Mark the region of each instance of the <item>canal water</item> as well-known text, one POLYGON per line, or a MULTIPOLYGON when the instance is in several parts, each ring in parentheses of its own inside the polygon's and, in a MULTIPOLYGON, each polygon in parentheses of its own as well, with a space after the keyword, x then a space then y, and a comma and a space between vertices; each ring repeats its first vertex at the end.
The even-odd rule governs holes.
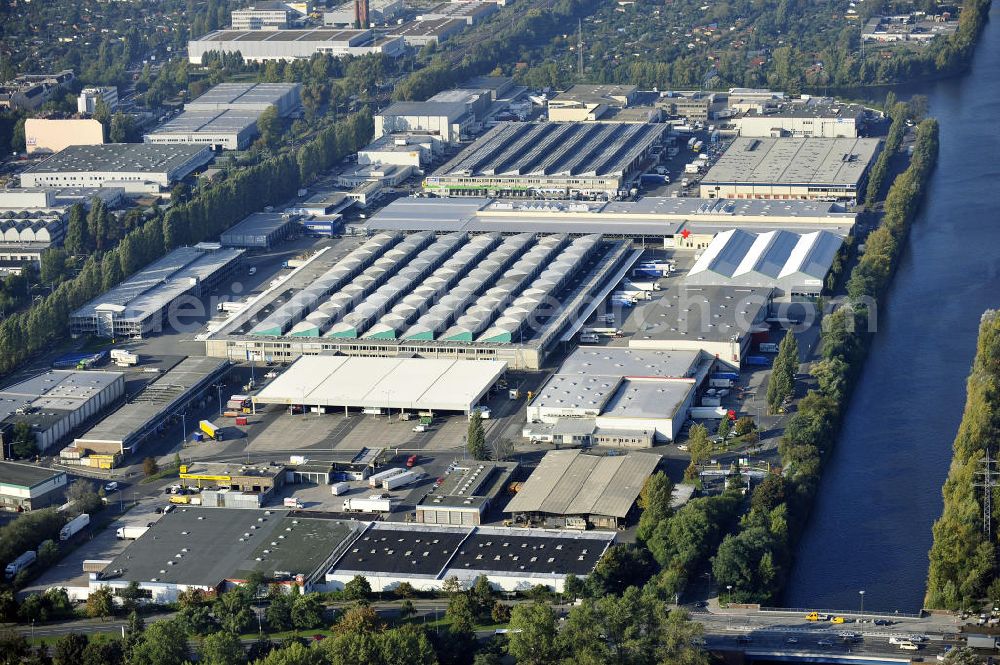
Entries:
POLYGON ((915 223, 888 298, 878 309, 878 331, 850 406, 838 444, 825 470, 812 515, 801 540, 784 600, 785 606, 851 610, 859 608, 863 589, 864 609, 911 612, 921 608, 925 589, 932 524, 942 511, 941 489, 951 458, 951 448, 965 401, 965 382, 975 350, 978 323, 983 310, 1000 307, 1000 109, 1000 3, 994 3, 970 71, 960 78, 897 91, 899 98, 922 93, 929 97, 930 113, 940 121, 940 156, 922 212, 915 223))

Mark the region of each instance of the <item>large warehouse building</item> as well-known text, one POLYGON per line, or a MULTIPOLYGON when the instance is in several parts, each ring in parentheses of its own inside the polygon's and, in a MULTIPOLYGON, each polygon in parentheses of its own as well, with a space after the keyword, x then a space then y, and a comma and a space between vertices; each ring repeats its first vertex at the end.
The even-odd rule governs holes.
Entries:
POLYGON ((734 120, 735 127, 739 135, 745 137, 767 137, 774 138, 788 136, 811 138, 856 138, 860 136, 860 131, 864 126, 866 115, 865 109, 859 105, 836 103, 807 103, 789 104, 784 102, 752 110, 734 120))
POLYGON ((416 522, 426 524, 461 525, 480 525, 485 516, 506 491, 511 477, 519 465, 515 462, 499 462, 457 460, 444 478, 442 483, 422 498, 415 508, 416 522))
POLYGON ((470 412, 506 372, 506 362, 486 360, 442 360, 415 358, 378 358, 331 356, 307 356, 297 360, 276 379, 261 390, 253 399, 256 404, 300 405, 328 409, 384 409, 389 412, 402 411, 470 412))
POLYGON ((527 422, 524 431, 529 438, 579 445, 599 445, 629 447, 651 447, 655 442, 674 440, 686 418, 697 388, 712 367, 713 360, 699 350, 661 351, 655 350, 645 351, 619 347, 592 348, 582 347, 572 352, 540 388, 526 409, 527 422))
POLYGON ((646 161, 653 146, 658 145, 665 130, 663 124, 615 123, 500 123, 425 180, 424 187, 428 192, 445 196, 492 196, 566 198, 578 197, 613 198, 628 190, 641 165, 646 161))
POLYGON ((645 242, 651 240, 678 249, 704 249, 717 234, 735 227, 760 233, 784 229, 800 233, 824 230, 839 236, 848 236, 855 225, 856 213, 847 211, 839 204, 821 201, 711 200, 683 197, 645 197, 635 200, 611 201, 500 201, 488 198, 424 198, 404 197, 391 202, 359 226, 369 232, 433 230, 437 232, 500 233, 506 234, 523 232, 580 234, 601 233, 608 237, 625 237, 645 242))
POLYGON ((261 113, 273 105, 281 116, 287 116, 300 107, 300 97, 301 83, 222 83, 215 86, 194 100, 185 104, 185 111, 233 111, 261 113))
POLYGON ((375 129, 374 138, 380 138, 388 134, 412 132, 428 133, 438 137, 446 143, 458 143, 469 130, 475 121, 475 117, 462 102, 425 101, 423 102, 395 102, 374 116, 375 129))
POLYGON ((118 403, 125 393, 124 374, 119 372, 51 370, 0 391, 0 431, 4 443, 8 445, 13 442, 13 430, 18 423, 25 423, 30 427, 39 451, 44 452, 65 441, 73 431, 118 403))
POLYGON ((34 510, 62 503, 67 483, 67 473, 60 471, 55 471, 43 467, 0 460, 0 510, 17 512, 34 510))
POLYGON ((277 243, 286 238, 299 226, 298 216, 285 213, 276 213, 258 212, 250 215, 235 225, 223 232, 220 237, 221 244, 226 247, 236 247, 250 249, 269 249, 277 243))
POLYGON ((541 523, 548 526, 585 529, 589 527, 615 529, 626 525, 637 514, 636 501, 647 478, 655 472, 661 458, 658 454, 636 452, 612 457, 583 454, 580 450, 555 450, 547 453, 528 479, 507 505, 503 512, 512 514, 517 523, 541 523))
POLYGON ((102 587, 122 589, 134 582, 151 595, 152 602, 163 603, 175 602, 180 593, 197 589, 212 594, 246 581, 253 572, 261 573, 268 582, 289 587, 296 586, 303 592, 323 589, 324 574, 332 557, 343 548, 359 525, 355 523, 290 515, 284 510, 225 509, 197 508, 184 506, 164 515, 140 537, 132 543, 90 582, 90 593, 102 587))
POLYGON ((96 119, 64 119, 26 118, 24 125, 26 150, 27 154, 44 153, 53 153, 74 145, 100 145, 104 143, 104 126, 96 119))
POLYGON ((419 590, 439 591, 448 578, 455 577, 465 586, 470 586, 478 576, 486 576, 493 587, 505 591, 526 591, 540 585, 562 593, 567 574, 586 579, 613 541, 616 534, 592 532, 569 533, 550 530, 531 530, 494 527, 470 527, 418 525, 372 522, 345 549, 324 577, 329 590, 338 590, 357 575, 364 575, 375 592, 391 591, 404 582, 419 590))
POLYGON ((194 247, 181 247, 142 269, 121 283, 72 313, 70 317, 70 327, 72 335, 93 335, 101 337, 123 337, 139 338, 161 331, 170 307, 179 305, 178 300, 186 296, 197 298, 235 270, 239 263, 243 250, 221 248, 217 245, 199 245, 194 247))
POLYGON ((317 53, 325 53, 336 56, 380 54, 392 57, 402 56, 407 51, 403 39, 398 37, 381 37, 371 30, 327 29, 300 30, 258 30, 254 31, 216 30, 188 43, 188 57, 191 64, 202 64, 202 58, 207 53, 240 53, 246 62, 265 62, 271 60, 307 59, 317 53))
POLYGON ((701 351, 734 368, 739 368, 749 352, 754 333, 767 329, 766 321, 770 313, 774 289, 767 287, 707 286, 692 286, 674 283, 667 289, 656 292, 656 298, 643 306, 636 314, 636 332, 629 340, 629 349, 671 351, 701 351))
POLYGON ((191 403, 202 399, 230 370, 229 361, 194 356, 186 358, 149 384, 120 408, 109 415, 92 428, 74 440, 73 444, 60 453, 64 463, 88 465, 99 459, 111 462, 118 456, 134 451, 149 436, 159 431, 169 423, 170 419, 181 413, 191 403), (95 460, 87 460, 87 456, 94 456, 95 460))
POLYGON ((827 276, 843 244, 842 237, 823 231, 799 235, 788 231, 778 231, 756 234, 736 229, 720 233, 704 251, 684 278, 685 285, 768 287, 775 288, 775 295, 790 299, 818 297, 821 293, 827 276))
POLYGON ((195 145, 106 144, 102 145, 76 145, 68 147, 29 169, 20 175, 21 187, 98 187, 111 186, 124 187, 127 192, 160 191, 183 179, 212 160, 213 154, 209 147, 195 145))
POLYGON ((737 137, 700 182, 700 197, 705 198, 836 200, 859 201, 863 198, 869 170, 878 154, 881 142, 878 138, 759 138, 737 137))
POLYGON ((641 253, 622 240, 609 242, 595 234, 572 238, 564 234, 538 236, 534 233, 469 235, 464 233, 437 235, 427 231, 408 235, 396 233, 378 233, 338 260, 331 251, 320 251, 301 268, 248 303, 247 307, 204 336, 207 354, 239 360, 287 361, 304 354, 334 353, 371 356, 501 360, 514 369, 537 369, 574 320, 573 314, 607 295, 641 253), (552 312, 554 302, 563 310, 552 312))

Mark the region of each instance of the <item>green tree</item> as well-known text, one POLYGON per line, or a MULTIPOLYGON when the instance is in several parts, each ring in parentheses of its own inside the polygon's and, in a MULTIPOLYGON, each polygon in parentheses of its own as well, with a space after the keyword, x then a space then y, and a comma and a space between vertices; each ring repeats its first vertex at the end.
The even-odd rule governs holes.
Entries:
POLYGON ((688 613, 680 609, 674 609, 669 612, 665 621, 660 654, 661 663, 675 665, 709 665, 712 661, 710 655, 697 645, 701 643, 703 631, 701 624, 691 621, 688 613))
POLYGON ((80 665, 83 661, 84 657, 84 653, 89 641, 86 635, 75 633, 70 633, 56 640, 53 650, 53 661, 54 665, 80 665))
POLYGON ((401 620, 405 621, 416 614, 417 611, 412 601, 407 598, 400 604, 399 611, 399 616, 401 620))
POLYGON ((113 594, 110 588, 106 586, 101 586, 89 595, 86 604, 86 611, 88 616, 92 618, 107 618, 113 615, 114 605, 113 594))
POLYGON ((10 454, 16 459, 26 459, 35 456, 38 452, 35 436, 27 422, 20 421, 15 423, 13 431, 13 441, 10 447, 10 454))
POLYGON ((589 576, 587 582, 593 597, 622 594, 629 586, 639 586, 645 583, 655 571, 655 565, 647 549, 643 547, 621 543, 610 546, 598 562, 593 573, 589 576))
POLYGON ((720 437, 727 438, 731 429, 732 422, 728 415, 721 419, 719 425, 717 433, 720 437))
POLYGON ((134 123, 132 117, 121 112, 116 112, 111 120, 109 134, 110 143, 121 143, 134 142, 136 138, 136 133, 134 123))
POLYGON ((642 511, 639 521, 637 532, 637 540, 646 541, 660 522, 669 518, 672 512, 671 507, 673 484, 665 473, 657 472, 646 479, 638 499, 638 505, 642 511))
POLYGON ((469 454, 476 460, 483 460, 487 459, 487 451, 485 433, 480 412, 476 410, 470 415, 467 434, 467 449, 469 454))
POLYGON ((143 619, 134 609, 129 615, 125 628, 124 635, 122 642, 122 648, 125 661, 131 665, 134 650, 144 639, 145 624, 143 619))
POLYGON ((356 575, 344 585, 343 594, 346 599, 351 600, 365 600, 371 595, 372 591, 371 587, 368 581, 364 576, 356 575))
POLYGON ((128 658, 129 665, 182 665, 188 661, 188 648, 187 637, 182 626, 176 620, 159 620, 146 627, 142 637, 131 650, 131 654, 128 658))
POLYGON ((276 107, 272 105, 262 112, 257 121, 257 127, 262 143, 268 147, 273 148, 277 146, 281 134, 282 126, 282 121, 280 116, 276 107))
POLYGON ((89 642, 84 650, 83 655, 82 665, 123 665, 124 661, 124 656, 122 640, 117 638, 106 638, 100 639, 95 639, 89 642))
POLYGON ((737 420, 734 426, 734 430, 738 436, 743 436, 753 431, 756 426, 752 418, 748 416, 743 416, 737 420))
POLYGON ((296 629, 303 630, 308 630, 318 628, 322 624, 323 614, 323 606, 319 598, 318 594, 311 593, 295 597, 292 605, 290 614, 292 623, 296 629))
POLYGON ((143 472, 146 477, 152 476, 159 472, 159 468, 155 458, 151 457, 146 457, 143 461, 143 472))
POLYGON ((794 377, 798 370, 799 360, 798 346, 794 334, 788 331, 780 344, 778 354, 775 359, 769 379, 767 391, 767 401, 770 413, 777 413, 782 407, 785 400, 793 395, 794 389, 794 377))
POLYGON ((712 445, 707 428, 701 424, 695 424, 690 427, 688 439, 688 450, 693 464, 700 464, 705 462, 711 458, 712 452, 712 445))
POLYGON ((213 605, 212 611, 223 630, 238 635, 244 631, 250 624, 254 617, 249 598, 237 588, 220 595, 213 605))
POLYGON ((72 254, 81 254, 86 252, 90 246, 90 238, 86 218, 87 214, 85 208, 82 203, 76 203, 70 209, 69 216, 67 222, 67 229, 64 244, 68 252, 72 254))
POLYGON ((265 615, 268 626, 272 632, 278 632, 291 629, 292 625, 291 609, 293 603, 293 599, 291 595, 282 591, 279 587, 275 587, 269 595, 270 600, 265 615))
POLYGON ((451 623, 451 633, 467 636, 472 636, 475 627, 477 610, 476 604, 469 592, 454 594, 450 599, 445 615, 446 619, 451 623))
POLYGON ((520 665, 548 665, 557 656, 556 641, 557 634, 555 612, 548 604, 538 602, 517 605, 511 612, 509 640, 509 652, 520 665))
POLYGON ((200 663, 207 665, 239 665, 246 661, 246 655, 238 636, 226 631, 221 631, 207 635, 203 638, 199 647, 200 663))

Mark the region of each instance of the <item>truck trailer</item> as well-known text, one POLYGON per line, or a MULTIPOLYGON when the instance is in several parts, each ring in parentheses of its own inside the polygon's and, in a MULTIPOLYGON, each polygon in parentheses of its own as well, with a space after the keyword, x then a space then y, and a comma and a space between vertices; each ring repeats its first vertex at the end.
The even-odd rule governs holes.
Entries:
POLYGON ((124 349, 112 349, 109 355, 116 365, 121 367, 128 366, 134 366, 138 364, 139 360, 139 356, 124 349))
POLYGON ((380 495, 372 495, 366 498, 348 498, 344 500, 343 507, 343 512, 359 512, 366 513, 391 512, 392 508, 392 503, 389 498, 385 498, 380 495))
POLYGON ((150 527, 146 526, 130 526, 128 527, 121 527, 116 530, 116 537, 120 540, 136 540, 148 531, 150 527))
POLYGON ((390 468, 375 474, 369 477, 369 486, 372 488, 376 488, 381 486, 383 481, 396 475, 404 473, 404 469, 400 468, 390 468))
POLYGON ((691 418, 702 419, 720 419, 727 416, 727 410, 721 407, 712 407, 702 406, 700 407, 694 407, 690 408, 689 415, 691 418))
POLYGON ((10 580, 17 576, 20 572, 33 564, 37 558, 36 551, 30 550, 25 552, 8 564, 5 569, 5 575, 6 579, 10 580))
POLYGON ((406 471, 406 472, 398 474, 385 479, 382 482, 382 488, 386 490, 391 490, 405 486, 417 481, 424 474, 413 471, 406 471))
POLYGON ((199 423, 199 429, 206 435, 216 441, 222 441, 224 437, 222 431, 222 429, 211 422, 207 420, 201 420, 199 423))
POLYGON ((60 541, 65 541, 71 538, 90 523, 90 518, 89 514, 83 513, 64 525, 60 531, 60 541))

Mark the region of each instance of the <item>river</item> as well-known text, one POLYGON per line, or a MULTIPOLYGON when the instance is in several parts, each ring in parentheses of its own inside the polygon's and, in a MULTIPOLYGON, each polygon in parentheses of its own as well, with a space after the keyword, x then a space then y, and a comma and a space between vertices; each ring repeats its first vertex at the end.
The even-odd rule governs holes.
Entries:
POLYGON ((995 113, 1000 112, 1000 3, 994 3, 969 72, 963 77, 898 91, 900 99, 915 93, 928 95, 930 111, 940 122, 940 157, 921 213, 915 222, 887 300, 879 309, 878 328, 866 365, 850 404, 838 444, 825 469, 813 513, 801 540, 785 596, 785 606, 849 610, 859 608, 863 589, 864 609, 913 612, 923 606, 932 524, 942 511, 941 489, 951 458, 951 447, 965 402, 965 381, 974 355, 979 318, 985 309, 1000 307, 1000 192, 1000 134, 995 113))

